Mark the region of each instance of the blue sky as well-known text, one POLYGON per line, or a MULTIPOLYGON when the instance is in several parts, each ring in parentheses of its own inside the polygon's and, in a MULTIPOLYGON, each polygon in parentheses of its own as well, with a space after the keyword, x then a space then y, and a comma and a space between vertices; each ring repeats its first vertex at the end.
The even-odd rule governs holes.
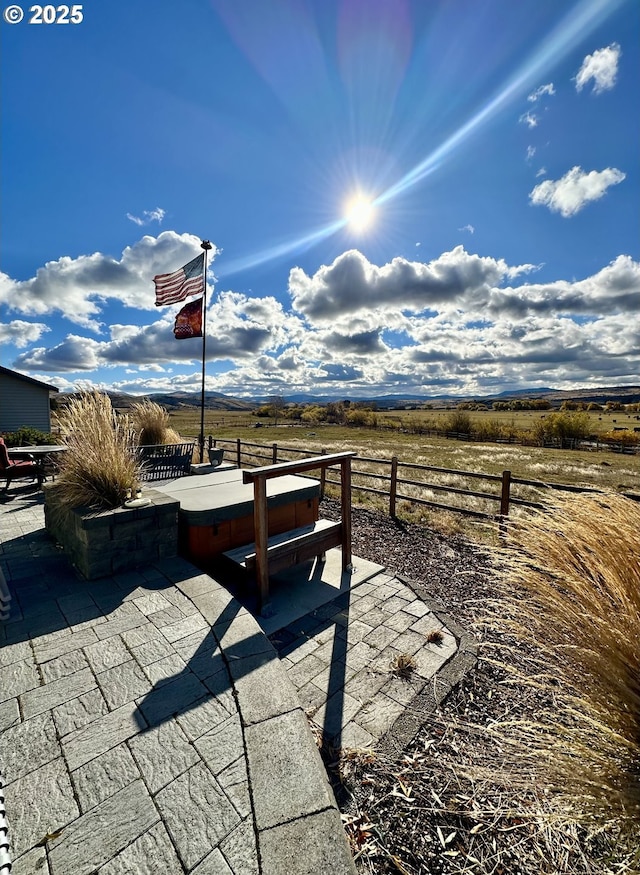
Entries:
POLYGON ((0 282, 2 364, 65 389, 91 385, 135 393, 200 389, 202 342, 175 338, 171 328, 180 305, 155 308, 153 275, 177 269, 198 254, 201 237, 213 242, 207 299, 207 389, 243 396, 305 392, 353 397, 390 393, 476 395, 537 386, 564 388, 640 384, 640 5, 634 0, 212 0, 153 3, 114 1, 81 5, 79 24, 29 24, 2 21, 2 256, 0 282))

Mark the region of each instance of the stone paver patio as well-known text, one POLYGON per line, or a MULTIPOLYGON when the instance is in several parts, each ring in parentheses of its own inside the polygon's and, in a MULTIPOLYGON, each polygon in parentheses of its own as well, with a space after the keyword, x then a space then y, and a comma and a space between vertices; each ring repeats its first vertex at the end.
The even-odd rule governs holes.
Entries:
POLYGON ((0 504, 1 566, 12 596, 10 617, 0 625, 0 749, 12 868, 19 875, 76 875, 159 872, 210 875, 351 873, 355 872, 334 800, 309 725, 310 718, 325 742, 336 747, 402 746, 410 737, 422 700, 445 695, 462 663, 474 656, 466 638, 407 583, 383 572, 267 637, 250 614, 222 586, 182 559, 165 559, 148 568, 90 582, 82 580, 44 532, 42 494, 26 489, 10 489, 11 500, 0 504), (417 668, 407 680, 390 673, 391 661, 400 654, 413 655, 417 668), (441 644, 426 642, 431 631, 442 632, 441 644))

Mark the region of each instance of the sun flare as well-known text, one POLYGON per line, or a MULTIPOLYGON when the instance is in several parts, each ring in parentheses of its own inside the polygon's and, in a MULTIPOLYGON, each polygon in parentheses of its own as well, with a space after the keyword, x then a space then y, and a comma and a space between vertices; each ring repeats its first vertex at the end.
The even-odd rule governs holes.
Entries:
POLYGON ((359 193, 348 200, 345 209, 345 219, 348 224, 354 231, 363 232, 367 230, 372 224, 375 218, 376 210, 372 201, 364 195, 359 193))

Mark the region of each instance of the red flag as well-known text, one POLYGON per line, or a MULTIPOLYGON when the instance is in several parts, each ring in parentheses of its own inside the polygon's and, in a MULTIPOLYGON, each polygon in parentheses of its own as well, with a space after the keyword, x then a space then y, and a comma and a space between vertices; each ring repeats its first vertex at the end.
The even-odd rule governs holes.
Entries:
POLYGON ((197 300, 187 303, 178 313, 176 317, 173 331, 176 339, 181 339, 195 337, 202 337, 202 305, 203 297, 197 300))
POLYGON ((158 275, 154 277, 156 296, 155 306, 160 306, 179 302, 192 295, 204 293, 204 277, 203 273, 204 263, 204 252, 178 270, 168 274, 158 275))

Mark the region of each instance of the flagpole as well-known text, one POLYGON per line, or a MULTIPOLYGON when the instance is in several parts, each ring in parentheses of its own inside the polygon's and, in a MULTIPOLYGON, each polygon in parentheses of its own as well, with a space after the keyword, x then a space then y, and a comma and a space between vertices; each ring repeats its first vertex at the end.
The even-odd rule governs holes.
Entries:
POLYGON ((201 418, 199 444, 200 448, 200 462, 204 463, 204 446, 205 442, 204 433, 205 390, 205 364, 206 342, 206 293, 207 271, 207 257, 208 251, 212 249, 212 244, 207 240, 203 240, 200 247, 204 250, 203 277, 203 305, 202 328, 202 373, 201 396, 201 418))

